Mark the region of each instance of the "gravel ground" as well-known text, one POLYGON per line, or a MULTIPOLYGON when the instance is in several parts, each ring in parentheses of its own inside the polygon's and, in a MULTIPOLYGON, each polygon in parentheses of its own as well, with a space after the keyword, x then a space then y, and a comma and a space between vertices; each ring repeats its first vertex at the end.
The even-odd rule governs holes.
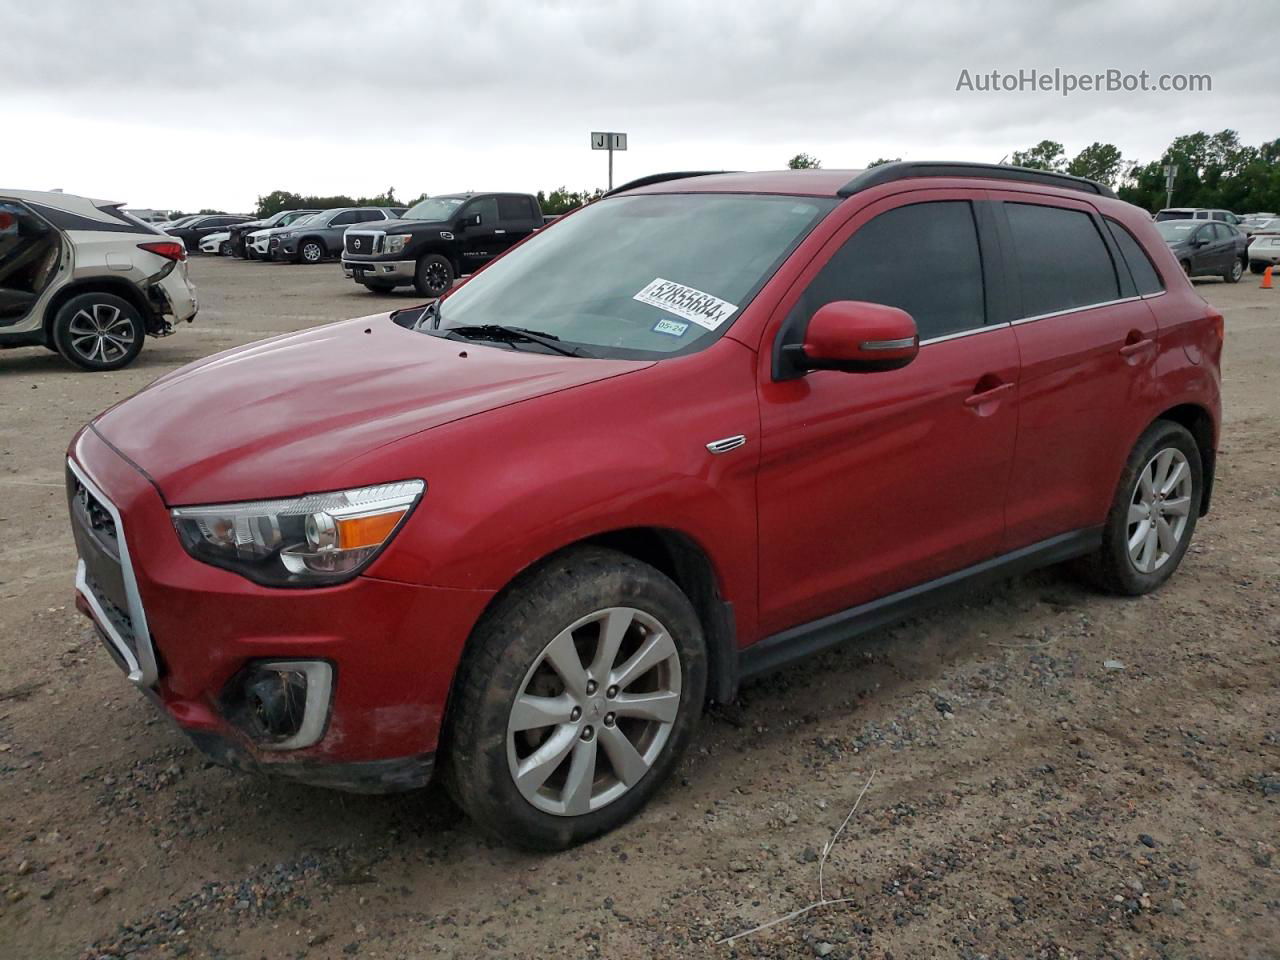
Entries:
POLYGON ((63 449, 78 425, 165 371, 223 347, 414 301, 413 295, 372 296, 342 278, 339 269, 197 259, 191 266, 204 305, 195 324, 148 346, 134 368, 113 375, 74 373, 43 349, 0 353, 0 633, 6 640, 0 684, 0 957, 124 957, 894 957, 1280 957, 1280 305, 1280 292, 1206 280, 1197 288, 1227 316, 1225 424, 1215 503, 1179 573, 1159 594, 1133 601, 1097 596, 1057 569, 1018 579, 747 686, 739 702, 707 716, 683 769, 638 818, 607 838, 556 856, 529 856, 480 839, 438 789, 394 797, 346 796, 211 768, 124 680, 70 602, 73 554, 61 488, 63 449), (726 945, 718 941, 817 900, 821 852, 865 787, 866 793, 822 868, 827 898, 846 899, 726 945))

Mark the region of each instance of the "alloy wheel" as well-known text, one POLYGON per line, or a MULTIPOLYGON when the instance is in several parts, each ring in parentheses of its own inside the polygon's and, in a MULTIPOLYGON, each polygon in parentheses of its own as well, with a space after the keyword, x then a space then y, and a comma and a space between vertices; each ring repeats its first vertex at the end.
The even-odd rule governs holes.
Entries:
POLYGON ((77 311, 68 325, 68 340, 78 355, 93 363, 113 363, 127 355, 135 343, 135 331, 133 321, 118 308, 110 304, 98 303, 77 311))
POLYGON ((442 263, 436 262, 427 265, 425 273, 430 289, 443 291, 449 285, 449 276, 448 271, 442 263))
POLYGON ((310 242, 303 246, 302 251, 303 259, 310 263, 314 263, 319 262, 322 257, 322 252, 318 243, 310 242))
POLYGON ((615 607, 594 612, 565 628, 546 646, 525 675, 510 711, 506 736, 509 771, 522 796, 537 809, 560 817, 591 813, 620 798, 646 775, 663 751, 680 708, 682 677, 676 644, 667 629, 651 615, 632 607, 615 607))
POLYGON ((1231 275, 1233 281, 1238 281, 1242 276, 1244 271, 1243 264, 1238 258, 1233 263, 1231 275))
POLYGON ((1176 553, 1187 527, 1192 503, 1193 481, 1190 465, 1185 455, 1177 448, 1167 447, 1154 455, 1140 472, 1132 494, 1127 520, 1127 547, 1130 560, 1140 573, 1149 574, 1159 569, 1176 553))

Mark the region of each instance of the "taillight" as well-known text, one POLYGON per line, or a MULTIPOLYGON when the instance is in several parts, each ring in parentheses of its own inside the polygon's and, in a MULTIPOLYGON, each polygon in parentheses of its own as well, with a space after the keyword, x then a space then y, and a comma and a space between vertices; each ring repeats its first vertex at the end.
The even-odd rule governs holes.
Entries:
POLYGON ((1211 318, 1213 323, 1215 335, 1220 346, 1224 342, 1225 336, 1225 327, 1224 316, 1220 313, 1214 313, 1211 318))
POLYGON ((184 243, 173 241, 158 241, 139 244, 139 248, 153 253, 170 260, 179 261, 186 260, 187 252, 184 243))

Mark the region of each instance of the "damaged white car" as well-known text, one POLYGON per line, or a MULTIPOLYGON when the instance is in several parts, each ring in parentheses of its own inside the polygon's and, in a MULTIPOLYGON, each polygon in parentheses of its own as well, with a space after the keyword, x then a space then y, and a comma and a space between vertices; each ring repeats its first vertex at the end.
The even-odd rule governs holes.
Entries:
POLYGON ((175 323, 192 320, 198 309, 197 295, 188 277, 185 245, 122 210, 122 204, 84 198, 64 193, 0 189, 0 348, 42 346, 57 352, 81 370, 106 371, 126 367, 141 351, 145 336, 160 337, 173 332, 175 323))

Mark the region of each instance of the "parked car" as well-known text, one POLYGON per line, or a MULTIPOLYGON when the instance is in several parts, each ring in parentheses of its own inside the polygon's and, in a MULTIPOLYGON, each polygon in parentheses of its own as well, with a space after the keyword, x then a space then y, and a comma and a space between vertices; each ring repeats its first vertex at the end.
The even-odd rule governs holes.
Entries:
POLYGON ((187 277, 186 251, 181 243, 124 212, 122 204, 85 198, 61 192, 0 190, 0 348, 41 345, 57 352, 78 368, 93 371, 115 370, 130 364, 142 349, 145 336, 168 336, 176 322, 192 320, 197 311, 197 296, 187 277))
POLYGON ((269 255, 271 259, 290 260, 296 263, 318 263, 341 252, 343 232, 351 225, 393 220, 397 216, 392 209, 381 207, 345 207, 331 209, 311 216, 305 224, 295 223, 285 228, 272 231, 269 240, 269 255))
POLYGON ((353 226, 346 231, 342 260, 344 274, 374 292, 386 292, 398 286, 412 285, 423 296, 437 297, 450 288, 456 278, 472 272, 543 226, 544 217, 535 197, 525 194, 503 193, 460 193, 425 199, 406 212, 402 220, 353 226))
POLYGON ((1247 255, 1251 272, 1255 274, 1262 274, 1268 266, 1274 267, 1280 264, 1280 218, 1274 218, 1258 224, 1249 240, 1247 255))
POLYGON ((437 766, 460 805, 486 830, 517 845, 558 849, 613 829, 642 807, 678 763, 706 701, 731 702, 739 682, 1020 570, 1073 559, 1096 585, 1125 596, 1154 591, 1176 571, 1210 502, 1217 448, 1223 318, 1193 290, 1148 215, 1092 181, 1005 165, 893 163, 862 171, 815 170, 645 178, 563 218, 428 305, 342 322, 231 350, 168 374, 81 429, 68 450, 68 496, 79 559, 76 598, 129 675, 216 761, 342 789, 380 791, 421 786, 437 766), (215 410, 216 429, 192 430, 215 410))
POLYGON ((1232 283, 1238 282, 1248 261, 1248 241, 1240 231, 1224 223, 1200 220, 1167 220, 1157 223, 1157 230, 1165 240, 1187 277, 1220 276, 1226 281, 1232 283))
POLYGON ((227 230, 219 232, 205 234, 199 244, 199 249, 202 254, 230 256, 230 234, 227 230))
POLYGON ((313 209, 299 210, 280 211, 266 218, 249 221, 229 227, 230 250, 233 255, 247 259, 255 259, 256 253, 247 241, 249 234, 260 230, 291 225, 303 217, 320 212, 313 209))
POLYGON ((168 227, 165 232, 181 240, 189 252, 199 251, 199 245, 204 236, 212 232, 224 232, 231 226, 249 221, 250 217, 231 215, 207 215, 194 217, 181 225, 168 227))
POLYGON ((1240 229, 1249 237, 1253 236, 1257 231, 1268 229, 1272 221, 1277 219, 1276 215, 1272 214, 1259 214, 1255 215, 1248 215, 1241 218, 1240 229))
POLYGON ((1223 209, 1205 208, 1167 208, 1159 211, 1154 215, 1154 220, 1158 222, 1187 219, 1202 220, 1212 220, 1229 224, 1238 228, 1241 219, 1231 212, 1223 209))

